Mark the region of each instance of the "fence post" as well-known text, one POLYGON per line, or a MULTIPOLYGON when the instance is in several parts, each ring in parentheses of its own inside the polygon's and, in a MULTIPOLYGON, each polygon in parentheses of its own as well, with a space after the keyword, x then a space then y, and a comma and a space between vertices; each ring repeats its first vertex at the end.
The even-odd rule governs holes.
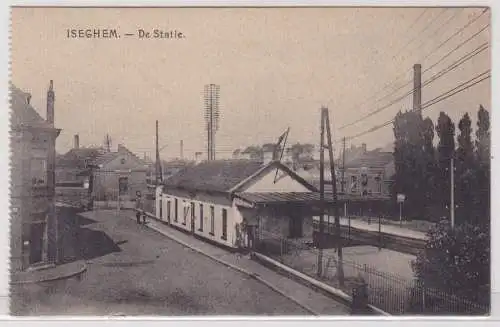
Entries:
POLYGON ((381 250, 382 246, 382 240, 381 225, 381 217, 379 214, 379 251, 381 250))
POLYGON ((283 239, 284 238, 280 237, 280 261, 283 262, 283 239))
POLYGON ((351 218, 349 215, 348 220, 348 236, 350 242, 351 239, 351 218))

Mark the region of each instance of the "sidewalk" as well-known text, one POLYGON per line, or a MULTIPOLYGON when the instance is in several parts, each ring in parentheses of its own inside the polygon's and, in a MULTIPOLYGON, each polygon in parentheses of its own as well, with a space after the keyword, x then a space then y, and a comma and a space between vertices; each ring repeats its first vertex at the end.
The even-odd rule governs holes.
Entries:
POLYGON ((85 272, 87 268, 85 262, 81 261, 76 261, 74 262, 68 263, 46 268, 47 269, 35 270, 30 270, 17 272, 12 274, 10 284, 28 284, 54 281, 77 277, 85 272))
MULTIPOLYGON (((426 240, 426 234, 422 232, 417 231, 402 227, 391 225, 386 225, 382 224, 380 227, 381 232, 391 235, 409 238, 421 240, 426 240)), ((379 228, 378 219, 374 218, 371 224, 361 220, 355 219, 351 219, 351 227, 362 230, 375 232, 379 232, 379 228)), ((349 224, 349 219, 341 216, 340 221, 341 225, 348 226, 349 224)))
MULTIPOLYGON (((350 308, 304 285, 283 276, 265 267, 259 263, 253 260, 247 255, 243 255, 239 253, 232 253, 221 248, 198 239, 175 229, 153 218, 149 218, 146 226, 168 237, 173 240, 231 268, 253 277, 282 295, 297 303, 313 314, 318 315, 350 315, 350 308)), ((136 219, 133 211, 122 212, 122 215, 134 220, 136 219)))

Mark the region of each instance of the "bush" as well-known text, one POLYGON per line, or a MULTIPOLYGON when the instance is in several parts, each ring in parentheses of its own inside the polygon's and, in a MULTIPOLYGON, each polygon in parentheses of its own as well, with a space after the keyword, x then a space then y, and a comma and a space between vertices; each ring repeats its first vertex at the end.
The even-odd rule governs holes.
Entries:
POLYGON ((490 238, 489 231, 484 227, 480 227, 467 224, 456 226, 453 231, 450 227, 448 221, 442 221, 428 231, 428 240, 424 249, 412 264, 413 271, 420 282, 423 282, 426 287, 434 288, 485 304, 490 296, 490 238))

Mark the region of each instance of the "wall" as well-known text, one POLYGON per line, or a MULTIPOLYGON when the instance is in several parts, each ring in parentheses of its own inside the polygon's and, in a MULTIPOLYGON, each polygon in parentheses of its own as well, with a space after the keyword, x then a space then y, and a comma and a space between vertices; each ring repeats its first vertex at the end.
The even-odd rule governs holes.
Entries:
MULTIPOLYGON (((369 194, 389 194, 389 190, 384 182, 386 178, 384 168, 367 168, 368 183, 366 189, 369 194), (378 182, 375 180, 376 176, 380 176, 380 181, 378 182)), ((348 168, 345 173, 345 178, 346 182, 345 189, 345 193, 356 194, 360 194, 361 196, 363 190, 361 184, 361 168, 348 168), (352 180, 352 176, 356 176, 358 183, 357 190, 353 191, 350 188, 352 180)), ((338 184, 338 190, 341 190, 339 182, 338 184)))
POLYGON ((11 162, 11 208, 12 212, 10 229, 11 237, 11 270, 16 271, 26 269, 29 265, 29 258, 30 252, 29 243, 23 243, 33 241, 29 231, 33 221, 41 221, 44 225, 44 232, 42 244, 42 262, 46 262, 50 259, 54 259, 55 249, 55 235, 54 231, 57 226, 54 222, 55 218, 50 216, 50 209, 55 204, 51 195, 54 191, 49 184, 48 164, 49 150, 55 145, 55 130, 45 130, 26 127, 21 129, 14 129, 11 147, 12 151, 11 162), (32 179, 35 175, 32 170, 32 162, 34 158, 45 160, 45 169, 40 170, 35 176, 45 179, 45 183, 34 187, 32 179))
POLYGON ((126 201, 135 199, 136 191, 144 192, 147 188, 146 179, 146 171, 119 172, 121 173, 95 171, 94 180, 94 193, 97 200, 102 199, 103 194, 107 194, 112 200, 116 200, 118 193, 119 177, 128 177, 128 190, 126 194, 122 196, 122 200, 126 201))
POLYGON ((276 174, 276 169, 273 169, 267 173, 256 181, 253 185, 248 186, 243 192, 252 192, 256 193, 269 192, 310 192, 307 188, 280 169, 278 172, 278 179, 276 183, 274 183, 275 178, 276 174))
POLYGON ((191 233, 191 203, 195 204, 194 217, 194 233, 197 235, 220 244, 235 248, 237 247, 236 240, 236 223, 240 223, 239 217, 235 215, 235 209, 232 205, 231 201, 227 199, 227 195, 221 192, 219 195, 211 194, 206 194, 199 192, 189 195, 180 191, 174 192, 170 189, 164 189, 160 199, 162 208, 160 217, 160 210, 159 205, 156 210, 156 215, 162 220, 168 222, 172 225, 191 233), (222 209, 227 209, 227 235, 226 240, 222 239, 222 209), (214 209, 214 232, 211 234, 211 205, 214 209), (178 202, 178 218, 177 223, 175 220, 175 198, 178 202), (200 223, 200 205, 203 205, 203 224, 200 223), (187 213, 185 221, 184 220, 184 204, 188 205, 187 213), (168 217, 168 203, 170 203, 170 220, 168 217))

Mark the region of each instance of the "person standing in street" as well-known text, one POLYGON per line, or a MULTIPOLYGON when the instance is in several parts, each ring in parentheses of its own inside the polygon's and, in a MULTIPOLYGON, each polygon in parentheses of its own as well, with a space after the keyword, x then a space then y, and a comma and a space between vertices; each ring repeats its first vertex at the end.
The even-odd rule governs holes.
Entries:
MULTIPOLYGON (((143 214, 143 206, 141 193, 142 192, 138 191, 136 193, 136 207, 135 205, 136 211, 136 216, 137 224, 141 224, 141 214, 143 214)), ((144 220, 145 222, 145 217, 144 220)))

